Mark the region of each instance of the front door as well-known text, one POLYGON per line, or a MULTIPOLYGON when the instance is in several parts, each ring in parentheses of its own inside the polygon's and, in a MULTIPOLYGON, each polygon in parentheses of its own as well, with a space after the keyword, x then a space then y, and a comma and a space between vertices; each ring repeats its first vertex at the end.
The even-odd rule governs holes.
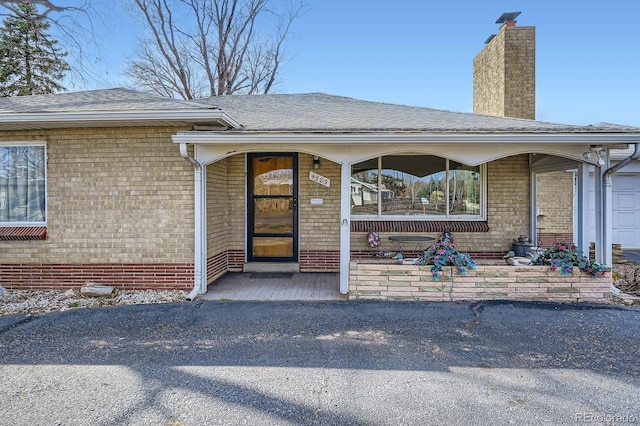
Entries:
POLYGON ((297 261, 297 154, 293 153, 261 154, 248 154, 248 231, 247 252, 249 261, 297 261))

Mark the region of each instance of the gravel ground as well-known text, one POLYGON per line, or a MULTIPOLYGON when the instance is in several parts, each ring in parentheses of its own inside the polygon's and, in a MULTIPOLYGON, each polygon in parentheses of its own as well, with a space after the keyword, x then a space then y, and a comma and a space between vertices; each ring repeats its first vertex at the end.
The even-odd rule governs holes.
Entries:
POLYGON ((64 311, 74 309, 109 306, 166 303, 185 301, 187 292, 179 290, 120 290, 113 296, 93 297, 80 295, 78 290, 58 291, 54 290, 46 291, 13 290, 5 293, 0 293, 0 315, 17 314, 41 314, 64 311))
POLYGON ((614 283, 619 289, 625 293, 636 296, 640 296, 640 265, 630 263, 628 264, 615 264, 613 268, 614 277, 614 283))

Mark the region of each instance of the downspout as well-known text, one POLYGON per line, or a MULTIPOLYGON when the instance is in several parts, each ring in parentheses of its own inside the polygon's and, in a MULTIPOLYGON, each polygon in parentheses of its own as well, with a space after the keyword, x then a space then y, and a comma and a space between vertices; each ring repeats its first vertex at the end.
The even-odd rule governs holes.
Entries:
POLYGON ((612 252, 612 219, 610 214, 612 199, 612 175, 640 157, 640 143, 635 143, 634 152, 628 157, 606 170, 603 174, 603 211, 602 215, 603 219, 603 236, 604 256, 603 263, 606 265, 613 265, 612 252))
POLYGON ((194 194, 195 198, 194 213, 195 218, 194 229, 194 287, 187 297, 188 302, 194 300, 198 295, 206 292, 206 283, 203 275, 204 267, 204 256, 205 254, 203 244, 204 217, 202 212, 204 187, 202 177, 202 166, 194 157, 189 154, 186 143, 180 143, 179 146, 181 156, 194 167, 194 183, 195 189, 194 194))

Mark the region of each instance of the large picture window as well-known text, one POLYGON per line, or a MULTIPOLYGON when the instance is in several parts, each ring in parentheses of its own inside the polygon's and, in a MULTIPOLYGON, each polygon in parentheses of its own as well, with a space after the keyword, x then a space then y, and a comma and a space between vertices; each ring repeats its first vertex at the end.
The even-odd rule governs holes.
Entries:
POLYGON ((43 225, 46 220, 46 184, 45 145, 0 145, 0 225, 33 224, 43 225))
POLYGON ((351 213, 355 216, 395 216, 399 217, 416 216, 444 219, 479 219, 484 217, 483 197, 484 179, 482 166, 468 166, 449 159, 427 155, 405 156, 396 155, 380 157, 354 164, 351 170, 351 213))

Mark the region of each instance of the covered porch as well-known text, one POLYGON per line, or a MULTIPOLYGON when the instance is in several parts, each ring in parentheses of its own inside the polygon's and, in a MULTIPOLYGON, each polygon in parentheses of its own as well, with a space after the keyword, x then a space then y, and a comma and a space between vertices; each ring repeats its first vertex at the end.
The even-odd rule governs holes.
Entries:
MULTIPOLYGON (((490 165, 490 171, 483 177, 485 210, 483 218, 459 223, 472 224, 455 235, 465 241, 464 251, 482 254, 488 246, 494 247, 488 252, 503 253, 509 250, 511 238, 517 238, 520 232, 535 237, 539 229, 537 175, 547 172, 573 170, 577 179, 576 194, 574 240, 586 254, 589 250, 589 226, 604 230, 596 236, 596 261, 605 264, 611 249, 605 245, 604 218, 602 211, 589 208, 589 194, 593 194, 595 207, 605 205, 601 179, 589 188, 589 173, 602 174, 602 166, 597 159, 589 161, 583 154, 593 145, 619 144, 615 137, 598 135, 553 134, 493 134, 347 134, 230 134, 190 131, 173 136, 174 142, 179 143, 183 153, 195 166, 196 268, 196 284, 193 295, 207 293, 209 283, 232 269, 228 268, 213 278, 208 269, 212 263, 207 243, 207 218, 213 211, 207 200, 211 193, 207 188, 207 170, 217 168, 219 162, 233 158, 234 167, 246 168, 246 155, 251 153, 296 152, 304 159, 304 166, 298 171, 300 182, 309 180, 307 168, 313 167, 312 158, 317 158, 322 165, 316 174, 331 176, 331 194, 339 195, 322 215, 324 222, 320 224, 326 239, 316 235, 318 246, 329 248, 321 252, 335 257, 339 281, 339 293, 346 295, 354 289, 355 279, 350 271, 353 267, 352 260, 363 254, 366 233, 357 226, 364 220, 352 214, 352 165, 387 155, 405 156, 426 155, 441 157, 472 166, 490 165), (501 178, 499 172, 505 165, 519 169, 519 178, 508 184, 514 186, 505 194, 518 194, 518 200, 500 199, 500 192, 491 192, 501 178), (494 230, 501 221, 512 220, 515 214, 518 218, 509 235, 494 230), (504 158, 518 160, 504 163, 504 158), (497 200, 504 205, 496 207, 497 200)), ((445 222, 416 217, 396 221, 402 231, 435 237, 441 230, 428 228, 445 222)), ((231 252, 235 257, 236 271, 241 271, 248 257, 236 246, 231 252)), ((310 192, 299 199, 313 198, 314 187, 306 187, 310 192)), ((246 224, 233 232, 246 235, 246 224)), ((310 218, 318 211, 308 210, 310 218)), ((309 217, 299 222, 311 223, 309 217)), ((229 162, 221 168, 228 170, 229 162)), ((376 221, 369 217, 366 222, 376 221)))

